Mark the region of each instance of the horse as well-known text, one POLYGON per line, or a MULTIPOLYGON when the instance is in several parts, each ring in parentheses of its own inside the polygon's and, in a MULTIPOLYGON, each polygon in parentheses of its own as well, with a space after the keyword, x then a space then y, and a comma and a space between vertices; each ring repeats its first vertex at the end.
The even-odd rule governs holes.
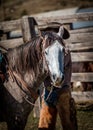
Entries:
POLYGON ((65 53, 64 48, 64 44, 62 41, 63 30, 61 26, 58 33, 52 32, 42 32, 42 35, 38 36, 34 38, 29 42, 25 44, 19 46, 15 48, 9 49, 3 56, 3 60, 5 64, 5 68, 6 70, 4 74, 5 78, 5 79, 2 83, 0 79, 0 120, 1 122, 6 121, 8 130, 24 130, 27 120, 29 113, 33 110, 34 104, 38 96, 38 89, 41 84, 45 79, 48 75, 49 76, 51 80, 51 84, 56 86, 59 87, 62 83, 64 79, 64 57, 65 53), (31 103, 30 105, 27 101, 28 101, 32 102, 31 103))
MULTIPOLYGON (((61 87, 57 87, 57 84, 52 85, 51 82, 51 80, 49 76, 48 75, 44 81, 44 90, 42 96, 42 100, 40 113, 40 117, 38 127, 39 130, 54 130, 56 129, 56 125, 57 115, 58 113, 60 118, 63 130, 77 130, 78 128, 77 123, 76 112, 76 108, 74 100, 71 95, 71 82, 72 64, 70 51, 66 48, 64 40, 65 39, 69 38, 69 32, 63 27, 61 32, 63 32, 61 36, 62 40, 64 44, 65 51, 64 60, 64 78, 63 83, 59 86, 61 87), (52 91, 51 89, 52 87, 52 91)), ((59 58, 62 58, 62 54, 61 57, 59 58)), ((48 56, 48 53, 47 54, 48 56)))

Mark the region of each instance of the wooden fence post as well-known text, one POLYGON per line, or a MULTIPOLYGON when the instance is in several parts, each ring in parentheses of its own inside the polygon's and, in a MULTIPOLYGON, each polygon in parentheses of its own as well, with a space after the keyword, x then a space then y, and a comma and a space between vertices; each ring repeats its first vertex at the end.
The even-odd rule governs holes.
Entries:
POLYGON ((23 39, 24 43, 28 42, 29 41, 34 37, 36 36, 35 29, 35 25, 37 25, 37 23, 33 17, 24 16, 22 19, 21 23, 22 29, 23 39))

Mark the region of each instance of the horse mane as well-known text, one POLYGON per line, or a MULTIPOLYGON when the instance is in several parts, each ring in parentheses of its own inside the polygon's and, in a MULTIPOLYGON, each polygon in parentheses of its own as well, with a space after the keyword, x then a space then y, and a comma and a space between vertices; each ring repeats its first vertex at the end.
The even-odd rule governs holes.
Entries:
POLYGON ((17 72, 23 73, 21 72, 30 71, 28 70, 33 69, 35 72, 39 61, 41 57, 41 53, 42 49, 41 47, 42 39, 39 37, 37 37, 31 41, 27 43, 17 47, 13 49, 11 49, 9 50, 7 55, 8 63, 11 69, 17 72))
MULTIPOLYGON (((22 74, 26 72, 26 71, 30 71, 32 68, 36 74, 37 72, 37 71, 40 59, 42 58, 42 39, 39 35, 38 37, 36 37, 29 42, 25 44, 19 46, 13 49, 10 49, 8 52, 7 57, 10 68, 15 71, 22 74)), ((52 44, 52 41, 59 38, 60 39, 58 35, 55 34, 57 33, 52 32, 48 31, 50 32, 46 31, 48 32, 42 32, 42 37, 45 37, 45 35, 48 35, 48 38, 46 42, 48 44, 45 46, 50 46, 48 45, 52 44)))

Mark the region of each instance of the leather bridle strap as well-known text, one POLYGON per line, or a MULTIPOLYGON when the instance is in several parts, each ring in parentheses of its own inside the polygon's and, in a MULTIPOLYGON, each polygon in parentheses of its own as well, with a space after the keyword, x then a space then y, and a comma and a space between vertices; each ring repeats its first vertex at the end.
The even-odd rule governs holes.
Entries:
POLYGON ((17 80, 18 80, 25 89, 25 90, 29 91, 32 97, 36 100, 38 98, 38 94, 35 92, 34 92, 32 88, 28 86, 26 82, 15 72, 13 70, 13 74, 17 80))

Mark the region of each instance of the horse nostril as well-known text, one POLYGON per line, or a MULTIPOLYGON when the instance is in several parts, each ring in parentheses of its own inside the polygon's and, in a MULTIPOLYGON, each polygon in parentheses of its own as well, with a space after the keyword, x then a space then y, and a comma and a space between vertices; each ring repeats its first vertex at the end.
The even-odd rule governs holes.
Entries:
POLYGON ((64 74, 62 77, 62 82, 64 79, 64 74))
POLYGON ((63 77, 56 77, 55 73, 54 75, 53 73, 53 80, 55 81, 59 81, 59 82, 64 80, 64 75, 61 76, 63 77))
POLYGON ((55 80, 56 79, 56 75, 53 75, 53 79, 55 80))
POLYGON ((56 82, 62 83, 64 79, 64 75, 61 76, 63 77, 58 77, 56 80, 56 82))

